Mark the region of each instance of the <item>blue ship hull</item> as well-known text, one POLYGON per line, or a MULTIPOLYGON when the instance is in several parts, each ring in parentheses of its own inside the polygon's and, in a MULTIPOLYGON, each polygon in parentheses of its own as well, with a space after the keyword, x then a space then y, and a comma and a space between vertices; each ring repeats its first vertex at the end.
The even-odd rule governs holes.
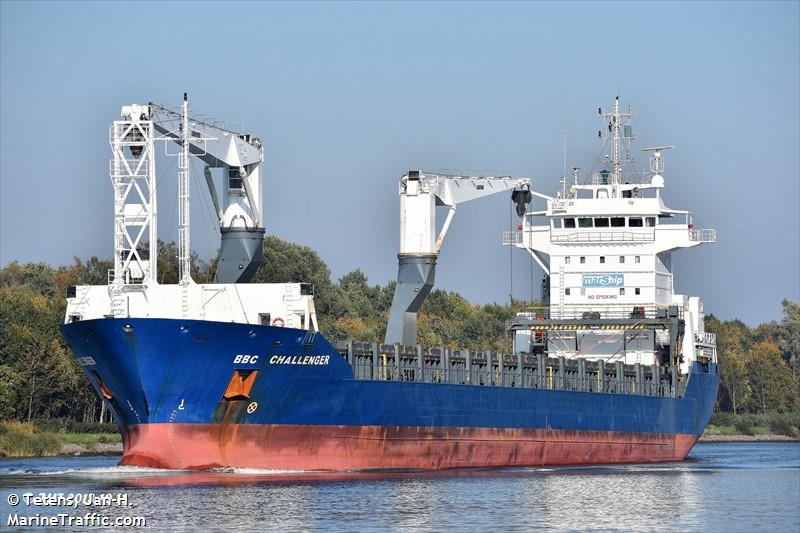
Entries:
POLYGON ((203 321, 131 318, 81 321, 64 325, 61 330, 99 393, 108 398, 124 437, 123 463, 171 468, 243 467, 309 469, 449 468, 664 461, 683 459, 704 430, 714 407, 719 381, 717 365, 694 365, 681 398, 557 390, 409 382, 355 380, 351 366, 324 337, 296 329, 203 321))

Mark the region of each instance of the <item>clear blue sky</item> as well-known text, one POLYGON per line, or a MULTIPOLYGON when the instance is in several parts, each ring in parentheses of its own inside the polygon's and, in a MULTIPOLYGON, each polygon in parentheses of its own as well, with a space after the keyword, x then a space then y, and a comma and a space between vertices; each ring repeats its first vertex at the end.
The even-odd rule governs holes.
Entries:
MULTIPOLYGON (((195 111, 224 119, 261 137, 266 147, 265 219, 269 233, 316 248, 336 276, 360 267, 375 284, 395 277, 398 240, 397 178, 409 167, 532 176, 537 190, 554 193, 562 169, 562 130, 568 131, 568 165, 590 168, 598 152, 596 107, 609 105, 617 93, 634 106, 638 145, 676 144, 666 161, 669 206, 694 211, 697 226, 717 228, 719 242, 675 254, 676 289, 704 299, 707 312, 753 324, 779 318, 781 298, 800 300, 800 116, 800 11, 798 2, 442 3, 238 3, 2 2, 0 6, 0 265, 13 260, 68 264, 74 255, 110 257, 112 246, 112 198, 108 175, 107 129, 123 104, 152 101, 177 104, 186 90, 195 111)), ((501 232, 509 226, 508 201, 505 195, 460 206, 440 259, 436 287, 458 291, 476 303, 509 300, 509 250, 500 245, 501 232)), ((175 238, 174 161, 160 160, 160 237, 175 238)), ((218 245, 204 193, 195 189, 193 245, 206 258, 218 245)), ((540 275, 520 250, 513 255, 515 297, 538 294, 540 275)))

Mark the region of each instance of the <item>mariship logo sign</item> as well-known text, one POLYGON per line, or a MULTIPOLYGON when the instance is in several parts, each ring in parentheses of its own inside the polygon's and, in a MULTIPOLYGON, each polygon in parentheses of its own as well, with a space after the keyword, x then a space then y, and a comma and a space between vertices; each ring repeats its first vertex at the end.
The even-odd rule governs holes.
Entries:
POLYGON ((582 279, 582 287, 588 288, 589 287, 619 287, 624 286, 624 274, 620 273, 610 273, 606 274, 583 274, 582 279))

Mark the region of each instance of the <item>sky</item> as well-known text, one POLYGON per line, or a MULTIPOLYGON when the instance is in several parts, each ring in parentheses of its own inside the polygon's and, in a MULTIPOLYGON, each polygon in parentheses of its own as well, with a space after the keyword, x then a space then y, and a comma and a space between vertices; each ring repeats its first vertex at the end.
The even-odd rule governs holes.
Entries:
MULTIPOLYGON (((717 229, 718 242, 674 253, 675 290, 703 298, 706 311, 724 319, 739 318, 752 325, 781 318, 781 299, 800 300, 800 2, 441 3, 29 2, 1 1, 0 6, 0 266, 13 260, 70 264, 73 257, 112 256, 112 191, 108 176, 108 128, 122 105, 154 101, 177 106, 186 90, 193 110, 260 137, 265 145, 264 217, 268 233, 315 248, 337 278, 358 267, 375 283, 385 283, 396 276, 399 233, 398 178, 409 169, 532 177, 536 191, 554 195, 562 172, 565 133, 568 165, 590 170, 599 152, 597 107, 610 107, 616 94, 635 111, 636 148, 666 143, 678 147, 666 154, 666 201, 671 208, 693 210, 697 227, 717 229)), ((436 287, 458 292, 477 304, 538 297, 541 274, 522 250, 503 248, 500 235, 509 228, 509 198, 504 194, 460 205, 438 261, 436 287)), ((194 175, 192 245, 202 258, 211 256, 219 241, 206 193, 194 175)), ((160 238, 176 240, 174 157, 158 159, 160 238)))

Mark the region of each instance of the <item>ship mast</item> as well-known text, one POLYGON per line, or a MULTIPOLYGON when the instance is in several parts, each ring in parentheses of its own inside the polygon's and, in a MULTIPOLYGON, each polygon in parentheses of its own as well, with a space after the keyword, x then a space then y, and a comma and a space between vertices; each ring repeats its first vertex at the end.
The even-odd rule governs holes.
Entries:
POLYGON ((178 253, 180 277, 179 284, 186 287, 191 281, 190 262, 190 198, 189 194, 190 180, 189 169, 190 135, 188 112, 188 95, 184 93, 182 122, 181 127, 181 149, 178 162, 178 199, 179 221, 178 234, 179 240, 178 253))
POLYGON ((610 140, 611 145, 610 162, 610 167, 611 183, 618 186, 622 180, 622 170, 624 166, 632 162, 627 152, 628 144, 633 137, 629 119, 634 115, 631 111, 625 112, 620 112, 620 107, 619 96, 616 96, 612 112, 603 113, 601 108, 600 113, 608 122, 608 132, 605 137, 610 140), (623 145, 626 150, 626 155, 622 155, 623 145))

